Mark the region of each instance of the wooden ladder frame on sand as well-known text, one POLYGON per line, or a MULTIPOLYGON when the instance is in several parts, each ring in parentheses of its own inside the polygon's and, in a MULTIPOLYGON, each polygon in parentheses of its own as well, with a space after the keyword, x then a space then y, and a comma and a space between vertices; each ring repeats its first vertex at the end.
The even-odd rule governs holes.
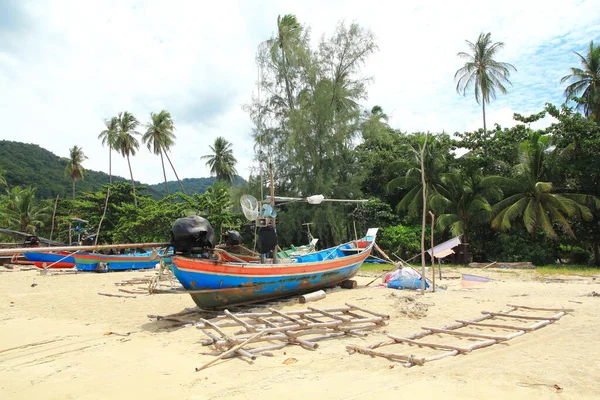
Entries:
POLYGON ((510 309, 499 312, 482 311, 483 316, 470 320, 456 320, 455 324, 448 325, 441 328, 422 327, 423 331, 407 337, 401 337, 390 334, 386 334, 391 340, 374 344, 365 348, 355 345, 346 346, 348 351, 367 355, 376 356, 403 362, 402 366, 409 367, 426 364, 424 363, 460 354, 468 354, 474 350, 510 340, 516 337, 554 323, 567 313, 575 310, 571 309, 535 307, 507 304, 510 309), (448 351, 438 355, 427 357, 410 356, 394 353, 383 352, 375 349, 401 343, 413 346, 425 347, 448 351), (471 338, 485 339, 463 347, 453 345, 425 342, 418 340, 433 334, 440 334, 471 338), (493 328, 517 331, 508 335, 504 336, 461 331, 458 330, 470 326, 481 328, 493 328), (487 322, 496 317, 538 321, 529 326, 519 326, 487 322), (511 314, 517 310, 554 312, 558 312, 551 316, 523 315, 511 314))

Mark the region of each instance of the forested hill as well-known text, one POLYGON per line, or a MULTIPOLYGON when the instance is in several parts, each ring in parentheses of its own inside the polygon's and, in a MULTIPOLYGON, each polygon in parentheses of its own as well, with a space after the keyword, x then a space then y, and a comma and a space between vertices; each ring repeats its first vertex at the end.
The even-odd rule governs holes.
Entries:
MULTIPOLYGON (((6 171, 4 175, 9 187, 18 186, 32 186, 37 188, 36 196, 42 199, 54 197, 59 194, 61 198, 70 198, 72 191, 72 182, 70 178, 65 176, 64 172, 68 162, 68 158, 62 158, 37 145, 11 141, 0 140, 0 168, 6 171)), ((86 169, 84 179, 76 182, 76 194, 100 190, 103 184, 109 183, 109 175, 105 173, 86 169)), ((215 182, 215 177, 201 178, 183 179, 182 182, 187 194, 202 193, 215 182)), ((166 193, 164 182, 159 184, 147 185, 148 193, 157 198, 163 197, 166 193)), ((170 193, 181 191, 177 181, 168 181, 170 193)), ((113 176, 113 181, 129 180, 122 177, 113 176)), ((244 182, 243 178, 237 177, 234 183, 244 182)), ((136 185, 146 185, 144 184, 136 181, 136 185)))
MULTIPOLYGON (((66 177, 64 172, 68 162, 68 158, 62 158, 37 145, 3 140, 0 144, 0 167, 6 171, 4 175, 9 187, 18 186, 32 186, 37 188, 36 194, 38 198, 52 198, 59 194, 61 198, 71 197, 72 183, 70 178, 66 177)), ((102 185, 109 182, 108 174, 87 169, 83 180, 77 182, 76 187, 77 193, 99 190, 102 185)), ((114 180, 125 180, 121 177, 113 177, 114 180)))
MULTIPOLYGON (((206 178, 186 178, 182 179, 182 183, 187 195, 195 193, 201 194, 216 181, 216 177, 210 177, 206 178)), ((164 182, 156 184, 147 185, 150 190, 156 193, 161 197, 166 196, 166 191, 164 182)), ((167 181, 169 193, 180 192, 181 190, 178 181, 167 181)), ((234 185, 240 184, 246 182, 244 179, 236 175, 235 179, 233 181, 234 185)))

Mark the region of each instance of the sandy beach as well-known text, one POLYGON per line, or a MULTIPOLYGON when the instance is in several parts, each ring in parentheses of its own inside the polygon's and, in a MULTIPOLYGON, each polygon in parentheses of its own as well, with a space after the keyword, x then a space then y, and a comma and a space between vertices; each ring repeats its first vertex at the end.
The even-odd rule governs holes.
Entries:
MULTIPOLYGON (((262 356, 253 361, 236 358, 219 361, 203 371, 196 372, 195 368, 215 358, 210 349, 200 343, 207 337, 193 326, 171 327, 170 323, 148 318, 148 314, 170 315, 195 306, 187 294, 138 295, 134 298, 105 297, 97 292, 118 294, 116 282, 153 275, 153 271, 43 275, 38 271, 0 268, 0 399, 111 399, 130 398, 159 399, 306 399, 387 399, 407 397, 457 399, 555 398, 576 399, 600 397, 600 297, 585 296, 593 291, 600 292, 600 277, 569 276, 542 278, 534 271, 463 269, 444 270, 444 274, 456 277, 440 281, 446 289, 420 296, 410 291, 363 286, 374 278, 362 273, 357 279, 358 289, 328 289, 326 298, 310 304, 320 308, 336 307, 349 303, 392 316, 388 325, 373 331, 366 337, 346 337, 324 340, 314 352, 294 345, 275 351, 273 357, 262 356), (575 309, 554 323, 506 342, 464 354, 408 368, 396 361, 348 352, 345 345, 367 346, 387 339, 386 332, 405 337, 418 332, 424 327, 441 327, 460 319, 473 319, 482 315, 481 311, 502 311, 507 304, 575 309), (460 272, 493 278, 491 282, 463 289, 460 272), (427 311, 419 318, 408 316, 404 311, 417 301, 427 311)), ((308 306, 294 298, 267 305, 282 311, 304 309, 308 306)), ((395 344, 382 350, 419 355, 427 354, 430 349, 395 344)), ((506 330, 482 327, 481 331, 507 335, 506 330)), ((263 304, 243 311, 265 309, 263 304)), ((455 337, 454 342, 463 345, 468 342, 455 337)))

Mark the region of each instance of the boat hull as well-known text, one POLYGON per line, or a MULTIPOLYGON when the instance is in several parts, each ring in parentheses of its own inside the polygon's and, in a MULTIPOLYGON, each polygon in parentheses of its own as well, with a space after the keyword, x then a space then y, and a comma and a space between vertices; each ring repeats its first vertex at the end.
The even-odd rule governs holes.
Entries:
POLYGON ((44 268, 44 264, 47 268, 54 269, 68 269, 76 267, 75 260, 71 254, 67 252, 48 253, 38 252, 26 252, 28 253, 23 253, 24 257, 34 265, 39 268, 44 268))
POLYGON ((221 309, 237 305, 249 304, 311 292, 320 289, 334 286, 354 276, 372 250, 372 241, 359 248, 354 248, 355 252, 349 252, 351 246, 345 249, 341 246, 308 255, 296 257, 293 262, 279 264, 233 263, 207 259, 177 256, 173 258, 173 274, 190 294, 195 303, 202 309, 221 309), (335 251, 336 258, 328 259, 327 254, 331 254, 335 251))
POLYGON ((109 255, 90 253, 76 253, 74 257, 77 269, 83 271, 98 271, 103 269, 99 266, 100 262, 107 266, 107 269, 113 271, 139 269, 153 269, 160 261, 154 256, 150 255, 109 255))

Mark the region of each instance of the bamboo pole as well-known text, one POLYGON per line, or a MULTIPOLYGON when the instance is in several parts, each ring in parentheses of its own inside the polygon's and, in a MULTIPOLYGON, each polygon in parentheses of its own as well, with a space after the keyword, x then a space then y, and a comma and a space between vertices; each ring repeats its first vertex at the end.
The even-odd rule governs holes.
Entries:
POLYGON ((487 314, 496 317, 496 316, 512 318, 520 319, 533 320, 550 320, 554 321, 558 320, 563 316, 566 314, 563 312, 557 314, 553 316, 545 317, 533 316, 519 315, 504 313, 498 313, 492 312, 482 311, 483 314, 487 314))
POLYGON ((98 295, 106 296, 111 297, 129 298, 136 298, 136 296, 123 295, 117 294, 113 294, 98 292, 98 295))
POLYGON ((524 331, 520 331, 514 334, 506 336, 502 336, 482 334, 471 332, 462 332, 454 330, 447 330, 443 329, 426 327, 421 327, 434 333, 440 333, 458 336, 479 338, 486 339, 491 339, 499 341, 506 341, 525 333, 524 331))
POLYGON ((45 247, 42 248, 38 247, 33 248, 31 247, 26 248, 4 249, 0 249, 0 255, 8 255, 31 252, 45 252, 68 251, 92 251, 96 250, 119 249, 153 247, 167 247, 171 245, 169 242, 152 242, 148 243, 140 243, 122 244, 100 245, 78 246, 69 246, 45 247))
POLYGON ((432 292, 435 292, 435 266, 434 245, 434 232, 435 218, 435 214, 430 211, 429 212, 429 213, 432 219, 431 224, 431 255, 432 277, 432 292))
POLYGON ((229 355, 234 353, 241 348, 251 342, 261 337, 266 332, 262 331, 252 336, 242 343, 233 347, 229 350, 221 354, 212 360, 195 369, 197 372, 203 370, 217 361, 229 355))
POLYGON ((101 226, 106 213, 108 202, 110 194, 110 188, 107 188, 107 193, 104 208, 103 213, 99 222, 98 226, 94 243, 94 245, 97 245, 100 231, 101 226))
MULTIPOLYGON (((386 319, 390 319, 390 315, 376 312, 348 303, 344 304, 352 309, 355 309, 363 312, 369 314, 386 319)), ((332 311, 330 310, 325 310, 328 311, 332 311)))
POLYGON ((423 204, 422 217, 421 242, 421 264, 422 268, 421 291, 421 295, 424 295, 425 291, 425 231, 426 223, 427 201, 427 183, 425 177, 425 169, 424 156, 428 138, 428 134, 425 134, 425 140, 420 152, 421 171, 422 193, 422 200, 423 204))
POLYGON ((53 236, 54 227, 55 223, 55 217, 57 206, 58 201, 59 199, 59 195, 57 195, 55 200, 54 205, 51 223, 51 230, 49 240, 52 240, 53 236))
POLYGON ((348 350, 352 350, 362 354, 382 357, 387 358, 393 360, 397 360, 415 364, 420 365, 424 364, 424 359, 420 358, 421 359, 410 356, 401 355, 393 353, 388 353, 374 350, 360 347, 355 345, 347 345, 346 348, 348 350))
POLYGON ((469 347, 462 347, 443 344, 432 343, 424 342, 417 341, 396 336, 391 334, 387 334, 387 336, 400 343, 406 343, 418 346, 434 348, 438 349, 455 350, 462 353, 467 353, 472 351, 469 347))
POLYGON ((476 322, 472 322, 465 320, 455 320, 458 322, 464 323, 470 326, 486 327, 503 329, 512 330, 516 330, 531 331, 537 329, 542 326, 548 325, 552 321, 543 321, 539 322, 544 324, 536 328, 510 325, 500 324, 482 323, 476 322))
POLYGON ((536 307, 524 306, 508 304, 506 305, 512 307, 519 309, 535 310, 546 311, 554 311, 571 312, 575 311, 574 309, 556 308, 548 308, 536 307))

